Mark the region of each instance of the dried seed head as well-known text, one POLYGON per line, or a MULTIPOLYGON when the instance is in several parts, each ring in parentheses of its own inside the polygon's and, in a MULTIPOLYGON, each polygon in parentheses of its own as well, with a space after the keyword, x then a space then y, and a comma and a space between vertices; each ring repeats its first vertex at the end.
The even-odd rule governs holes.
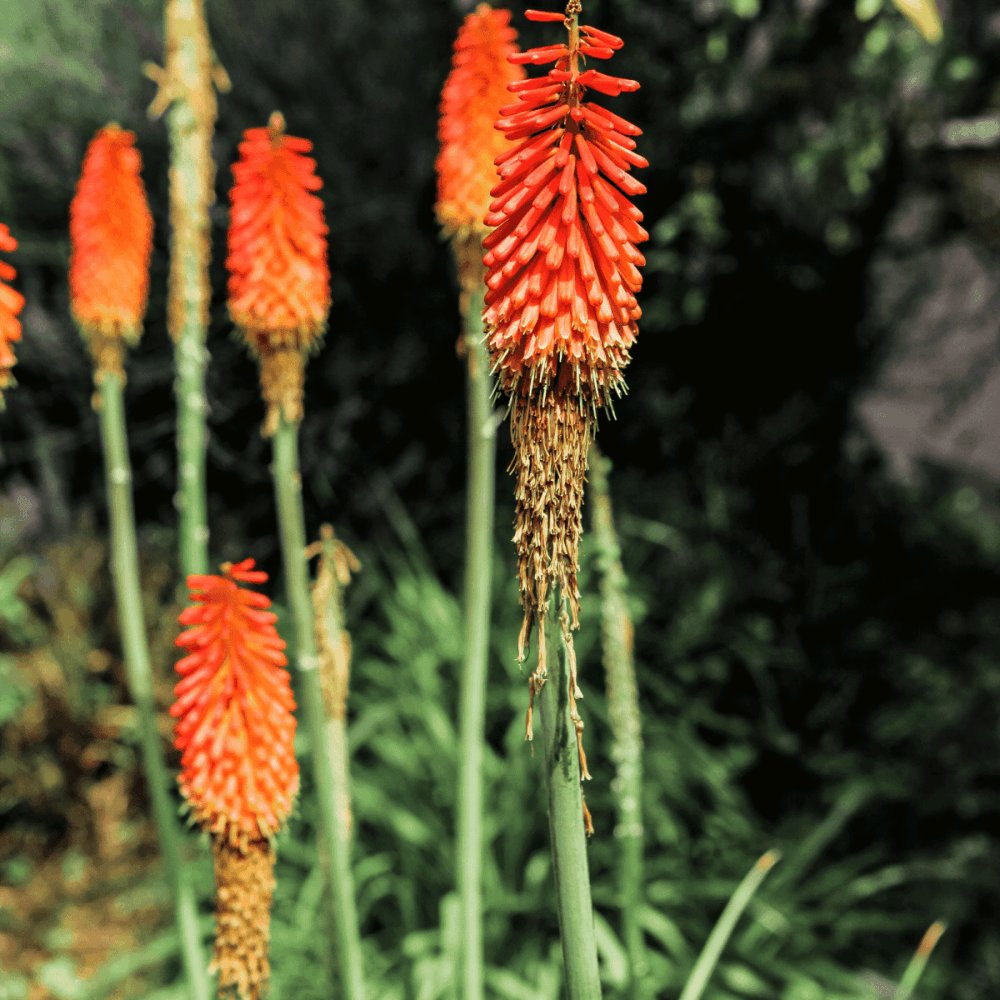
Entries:
POLYGON ((153 224, 140 174, 141 156, 134 146, 134 134, 111 124, 96 133, 85 154, 81 174, 70 208, 71 252, 69 270, 71 310, 95 362, 95 382, 100 383, 110 372, 124 381, 123 363, 126 345, 138 342, 147 301, 153 224))
POLYGON ((264 839, 252 839, 243 847, 230 843, 224 836, 213 836, 212 845, 217 896, 215 917, 216 929, 214 953, 209 972, 219 972, 218 997, 236 996, 239 1000, 258 1000, 266 994, 269 977, 269 915, 275 883, 273 875, 275 851, 271 841, 264 839))
POLYGON ((259 583, 267 580, 267 574, 253 570, 254 560, 249 559, 235 565, 223 564, 223 576, 188 576, 193 604, 180 614, 180 624, 193 626, 180 635, 175 643, 189 652, 174 668, 183 678, 175 687, 176 702, 170 710, 176 720, 174 745, 183 752, 179 782, 194 819, 205 829, 245 851, 250 841, 275 834, 291 811, 298 788, 298 768, 293 745, 296 723, 283 642, 276 631, 268 597, 237 586, 237 582, 259 583))
MULTIPOLYGON (((636 299, 642 280, 638 267, 645 262, 635 245, 649 237, 639 224, 643 215, 625 196, 644 193, 646 188, 629 174, 632 166, 647 166, 647 161, 633 151, 639 129, 595 103, 583 100, 588 88, 613 96, 638 89, 638 82, 609 76, 592 69, 580 70, 581 59, 607 59, 624 43, 617 37, 588 26, 578 26, 573 11, 567 8, 568 41, 509 56, 515 64, 556 63, 546 76, 508 85, 518 100, 504 108, 496 127, 519 145, 497 158, 500 176, 485 224, 498 227, 484 239, 487 293, 483 316, 489 349, 502 389, 509 394, 576 393, 594 408, 609 404, 611 391, 619 392, 641 312, 636 299)), ((525 16, 536 21, 563 20, 562 15, 528 10, 525 16)))
MULTIPOLYGON (((15 384, 10 369, 16 364, 11 344, 21 339, 21 324, 17 317, 24 305, 24 297, 4 282, 13 281, 16 275, 15 268, 0 260, 0 409, 4 408, 2 390, 15 384)), ((11 235, 8 227, 0 223, 0 250, 9 252, 17 249, 17 242, 11 235)))

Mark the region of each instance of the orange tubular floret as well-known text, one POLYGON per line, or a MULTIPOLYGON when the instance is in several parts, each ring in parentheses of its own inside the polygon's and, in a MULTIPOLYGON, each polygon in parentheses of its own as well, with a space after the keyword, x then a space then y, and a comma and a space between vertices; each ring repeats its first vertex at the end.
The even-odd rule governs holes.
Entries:
POLYGON ((503 105, 495 128, 519 144, 496 159, 501 179, 492 192, 484 223, 497 227, 484 240, 487 291, 483 316, 494 369, 505 392, 529 396, 550 391, 576 393, 596 407, 610 402, 609 391, 619 391, 641 313, 635 298, 642 284, 637 267, 645 262, 635 245, 647 239, 640 212, 625 196, 645 193, 645 187, 630 175, 631 168, 649 165, 634 149, 639 128, 584 98, 588 87, 611 96, 638 89, 639 83, 583 68, 584 57, 607 60, 623 45, 621 38, 552 13, 529 10, 525 16, 537 22, 566 21, 569 42, 545 46, 509 57, 518 64, 556 63, 546 76, 507 86, 518 99, 503 105))
POLYGON ((315 160, 302 155, 312 149, 311 141, 286 135, 282 115, 274 113, 268 127, 247 129, 239 146, 240 160, 233 166, 234 184, 230 194, 231 205, 227 255, 229 310, 233 322, 244 332, 251 348, 259 354, 290 349, 306 352, 317 347, 326 325, 330 304, 330 278, 327 255, 326 227, 321 199, 313 193, 323 186, 315 171, 315 160))
POLYGON ((278 637, 267 596, 239 587, 236 582, 264 583, 268 574, 253 569, 254 560, 249 559, 235 565, 223 564, 223 575, 188 576, 191 605, 180 614, 180 624, 192 626, 180 635, 175 644, 188 652, 175 666, 182 679, 175 687, 176 702, 170 710, 176 720, 174 745, 182 752, 180 788, 201 826, 233 843, 275 834, 290 813, 298 787, 298 766, 294 754, 295 706, 286 669, 285 642, 278 637))
POLYGON ((69 285, 72 315, 85 333, 134 341, 138 338, 147 302, 153 223, 140 175, 141 156, 134 146, 134 134, 113 124, 99 130, 88 146, 70 212, 71 255, 69 269, 69 285))
POLYGON ((517 55, 516 31, 509 26, 510 12, 480 4, 476 11, 467 15, 455 41, 452 68, 442 91, 439 128, 441 150, 437 159, 438 194, 436 211, 439 222, 449 235, 487 231, 482 221, 490 202, 490 190, 498 181, 494 160, 510 147, 510 142, 493 128, 499 108, 509 101, 508 85, 524 80, 524 71, 507 60, 517 55))
MULTIPOLYGON (((4 282, 13 281, 16 275, 15 268, 0 260, 0 391, 11 384, 13 380, 9 370, 16 364, 11 344, 21 339, 21 323, 17 318, 24 304, 24 297, 4 282)), ((17 248, 17 242, 11 235, 8 227, 0 223, 0 250, 8 252, 13 251, 17 248)), ((0 406, 2 406, 2 394, 0 394, 0 406)))

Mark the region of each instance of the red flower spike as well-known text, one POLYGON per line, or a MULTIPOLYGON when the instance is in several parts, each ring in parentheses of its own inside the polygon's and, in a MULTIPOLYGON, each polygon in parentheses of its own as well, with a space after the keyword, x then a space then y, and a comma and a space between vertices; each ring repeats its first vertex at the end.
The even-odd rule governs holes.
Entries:
POLYGON ((438 181, 437 218, 445 232, 462 240, 474 233, 480 238, 488 230, 482 221, 490 201, 490 190, 499 180, 493 161, 510 147, 510 142, 493 128, 499 110, 509 99, 507 85, 524 79, 524 71, 509 61, 519 52, 515 43, 517 32, 509 26, 510 12, 480 4, 474 13, 467 15, 455 41, 452 68, 442 91, 439 128, 441 147, 436 163, 438 181))
POLYGON ((273 835, 286 820, 298 789, 298 769, 293 746, 296 722, 292 712, 295 706, 286 669, 285 644, 276 631, 268 597, 239 587, 236 582, 264 583, 268 574, 254 570, 254 559, 238 563, 222 565, 223 576, 188 576, 192 605, 180 613, 180 624, 191 626, 177 638, 176 645, 189 651, 175 666, 182 679, 175 687, 176 702, 170 710, 176 721, 174 745, 182 752, 180 787, 199 825, 245 853, 249 842, 273 835))
MULTIPOLYGON (((15 268, 0 260, 0 408, 3 407, 2 390, 15 383, 9 370, 16 364, 11 344, 21 339, 21 323, 17 318, 24 304, 24 297, 4 282, 13 281, 16 275, 15 268)), ((0 250, 9 252, 17 249, 17 241, 11 235, 8 227, 0 223, 0 250)))
POLYGON ((322 180, 315 175, 315 160, 302 155, 312 149, 312 142, 284 134, 284 118, 275 112, 267 128, 247 129, 239 146, 240 160, 233 166, 234 184, 230 194, 231 207, 227 257, 229 310, 234 323, 244 332, 252 349, 261 354, 291 346, 301 351, 311 350, 323 333, 330 306, 330 280, 327 256, 326 227, 321 199, 313 193, 322 187, 322 180))
POLYGON ((276 430, 281 412, 292 423, 302 419, 305 356, 319 347, 330 307, 330 278, 327 255, 327 232, 321 199, 313 193, 323 186, 315 171, 315 160, 302 155, 313 148, 310 141, 286 135, 284 117, 275 111, 266 128, 247 129, 239 147, 240 159, 234 164, 227 260, 230 317, 245 337, 250 351, 260 362, 261 386, 268 413, 262 431, 268 437, 276 430))
POLYGON ((98 131, 88 146, 70 210, 71 251, 69 273, 71 311, 95 359, 95 378, 99 382, 105 373, 112 372, 124 380, 123 363, 125 345, 137 343, 147 302, 153 223, 140 173, 142 157, 134 147, 134 134, 112 123, 98 131))
POLYGON ((504 107, 495 127, 520 145, 497 160, 502 180, 495 188, 485 223, 498 227, 484 239, 487 292, 483 317, 493 366, 504 392, 521 397, 571 394, 592 410, 610 403, 610 392, 622 393, 622 370, 627 364, 641 314, 636 298, 642 279, 637 267, 645 263, 635 246, 649 237, 639 224, 643 216, 625 196, 645 193, 645 187, 630 175, 631 168, 649 165, 634 149, 639 129, 584 97, 588 88, 613 96, 638 89, 639 83, 582 67, 587 57, 607 60, 623 43, 619 37, 579 23, 569 7, 566 15, 530 10, 525 13, 531 21, 566 21, 569 41, 510 56, 512 63, 555 64, 545 77, 507 87, 519 100, 504 107))

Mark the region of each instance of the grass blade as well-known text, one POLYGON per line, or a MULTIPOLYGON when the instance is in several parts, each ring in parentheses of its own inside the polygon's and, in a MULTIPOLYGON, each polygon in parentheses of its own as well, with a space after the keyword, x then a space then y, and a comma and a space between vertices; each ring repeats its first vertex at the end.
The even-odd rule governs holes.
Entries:
POLYGON ((780 858, 780 852, 773 850, 762 855, 737 888, 727 903, 695 964, 682 992, 680 1000, 699 1000, 707 985, 723 949, 743 911, 771 868, 780 858))

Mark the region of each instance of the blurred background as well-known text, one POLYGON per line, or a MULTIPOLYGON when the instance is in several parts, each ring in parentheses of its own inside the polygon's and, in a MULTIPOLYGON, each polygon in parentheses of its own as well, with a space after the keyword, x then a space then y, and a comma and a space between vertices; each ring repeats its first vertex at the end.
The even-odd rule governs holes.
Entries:
MULTIPOLYGON (((645 746, 650 988, 674 998, 729 892, 765 848, 785 852, 727 951, 708 996, 814 1000, 847 994, 859 982, 888 997, 926 926, 939 917, 950 925, 920 985, 919 996, 975 1000, 1000 989, 1000 21, 990 0, 940 1, 945 40, 930 46, 890 2, 842 0, 585 0, 584 20, 626 39, 610 71, 642 82, 639 92, 603 102, 643 128, 647 268, 629 394, 600 426, 633 610, 645 746)), ((252 557, 280 579, 278 543, 256 371, 226 317, 224 255, 230 169, 242 131, 281 109, 291 134, 312 139, 330 232, 333 308, 324 350, 309 363, 301 447, 308 533, 330 520, 364 563, 347 599, 355 650, 350 713, 356 805, 359 903, 373 995, 434 1000, 449 990, 456 701, 464 518, 464 384, 453 260, 434 223, 437 104, 463 10, 442 1, 210 0, 209 31, 234 88, 219 100, 208 381, 211 554, 214 562, 252 557)), ((166 739, 178 601, 172 348, 164 325, 168 248, 166 127, 144 114, 155 90, 140 67, 163 58, 161 4, 152 0, 5 0, 0 17, 0 216, 21 244, 8 258, 27 301, 0 442, 0 998, 181 997, 177 945, 141 773, 109 581, 101 452, 88 360, 67 311, 68 210, 87 141, 108 120, 135 131, 156 228, 147 332, 129 361, 127 397, 146 600, 166 739)), ((522 741, 527 691, 513 660, 519 616, 513 573, 509 436, 499 435, 495 624, 489 698, 487 944, 491 996, 556 998, 560 959, 538 768, 522 741)), ((605 990, 614 997, 625 982, 613 890, 614 826, 593 548, 583 548, 584 615, 580 635, 595 834, 590 847, 605 990)), ((280 844, 272 949, 274 999, 328 996, 307 766, 300 812, 280 844)), ((208 853, 193 835, 188 846, 209 931, 213 885, 208 853)), ((523 47, 550 37, 512 4, 523 47)))

